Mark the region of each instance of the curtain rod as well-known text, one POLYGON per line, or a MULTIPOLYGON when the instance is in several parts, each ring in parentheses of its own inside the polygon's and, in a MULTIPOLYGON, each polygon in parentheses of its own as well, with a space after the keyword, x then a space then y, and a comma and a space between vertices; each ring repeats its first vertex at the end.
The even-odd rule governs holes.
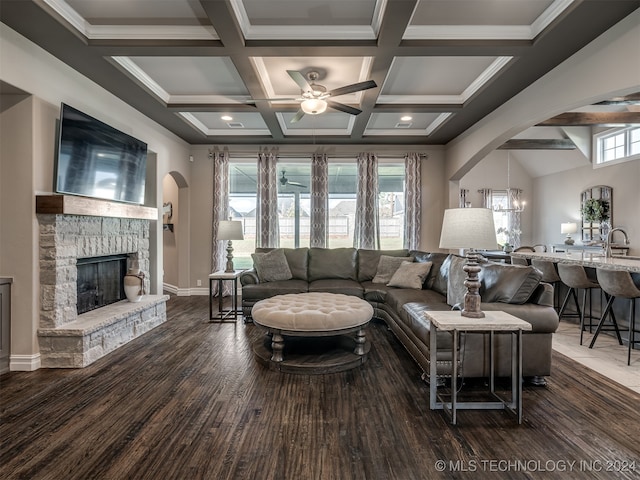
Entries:
MULTIPOLYGON (((310 152, 298 153, 285 152, 287 153, 274 153, 279 158, 304 158, 316 154, 323 154, 310 152)), ((254 151, 250 152, 246 151, 231 151, 233 152, 228 152, 230 157, 235 155, 248 156, 252 155, 257 157, 258 153, 271 153, 269 152, 260 152, 254 151)), ((357 158, 358 154, 327 154, 328 157, 333 158, 357 158)), ((406 153, 393 155, 393 154, 374 154, 379 158, 392 158, 396 159, 405 157, 406 153)), ((418 156, 422 158, 427 158, 429 154, 418 153, 418 156)), ((214 150, 210 150, 209 153, 213 154, 214 150)), ((373 152, 364 152, 368 154, 373 152)), ((414 153, 413 151, 408 153, 414 153)))

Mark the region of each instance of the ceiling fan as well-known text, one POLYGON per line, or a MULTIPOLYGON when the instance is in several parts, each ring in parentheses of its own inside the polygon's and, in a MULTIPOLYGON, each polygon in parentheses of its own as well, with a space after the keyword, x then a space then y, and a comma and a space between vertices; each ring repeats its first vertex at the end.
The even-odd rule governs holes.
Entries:
POLYGON ((280 179, 280 182, 282 186, 284 186, 288 185, 303 188, 307 188, 307 186, 302 184, 298 182, 293 182, 288 180, 288 179, 285 175, 286 172, 283 168, 282 173, 282 175, 280 179))
POLYGON ((290 123, 297 123, 305 114, 316 115, 325 112, 328 107, 353 115, 359 115, 363 110, 335 101, 329 99, 333 97, 377 87, 377 84, 372 80, 357 83, 348 85, 327 91, 325 86, 315 83, 319 77, 318 71, 310 71, 305 75, 299 71, 291 70, 287 70, 288 74, 296 83, 300 87, 302 92, 301 97, 288 99, 282 98, 264 100, 295 100, 301 102, 299 112, 291 119, 290 123))

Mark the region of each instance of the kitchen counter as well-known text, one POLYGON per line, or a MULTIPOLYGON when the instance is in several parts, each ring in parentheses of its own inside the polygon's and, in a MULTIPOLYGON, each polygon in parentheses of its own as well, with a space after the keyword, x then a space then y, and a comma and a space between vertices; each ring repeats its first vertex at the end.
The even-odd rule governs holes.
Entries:
POLYGON ((600 254, 600 255, 587 252, 575 251, 570 250, 564 253, 554 252, 515 252, 510 255, 530 259, 538 259, 564 263, 572 263, 594 268, 607 268, 613 270, 622 270, 632 272, 640 273, 640 257, 615 256, 607 258, 600 254))

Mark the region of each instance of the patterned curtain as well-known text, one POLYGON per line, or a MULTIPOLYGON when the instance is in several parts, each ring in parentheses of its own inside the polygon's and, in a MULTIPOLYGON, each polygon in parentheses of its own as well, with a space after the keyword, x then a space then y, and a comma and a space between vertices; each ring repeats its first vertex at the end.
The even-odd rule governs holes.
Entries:
MULTIPOLYGON (((510 241, 514 248, 518 248, 521 244, 521 212, 508 212, 508 227, 511 232, 510 237, 510 241)), ((520 201, 522 190, 518 189, 508 189, 507 194, 508 206, 511 207, 515 204, 520 204, 520 201)))
MULTIPOLYGON (((211 272, 222 270, 226 267, 226 253, 227 241, 216 240, 218 231, 219 222, 222 220, 228 220, 229 212, 229 160, 227 152, 221 153, 214 153, 212 157, 213 165, 213 196, 212 219, 212 247, 211 272)), ((222 295, 227 296, 231 294, 231 287, 230 282, 223 282, 224 285, 222 295)), ((213 289, 214 295, 219 295, 217 282, 214 282, 213 289)))
POLYGON ((327 248, 328 228, 328 159, 327 154, 314 154, 312 157, 311 175, 310 216, 310 247, 327 248))
POLYGON ((355 220, 354 243, 354 248, 373 249, 380 249, 380 231, 378 217, 378 160, 375 154, 360 153, 357 159, 357 173, 358 177, 355 220))
POLYGON ((482 207, 491 209, 493 208, 492 203, 492 189, 486 188, 485 189, 481 189, 477 191, 481 194, 482 200, 482 207))
POLYGON ((405 212, 404 221, 404 248, 411 250, 417 250, 420 246, 421 218, 421 159, 419 154, 415 153, 410 153, 405 156, 405 182, 404 205, 405 212))
POLYGON ((273 154, 259 154, 257 162, 257 195, 256 218, 256 247, 271 247, 275 248, 279 247, 278 199, 277 192, 278 179, 277 176, 277 157, 273 154))
POLYGON ((469 203, 467 199, 468 198, 469 190, 467 189, 460 189, 459 192, 459 208, 467 208, 471 207, 470 201, 469 203))

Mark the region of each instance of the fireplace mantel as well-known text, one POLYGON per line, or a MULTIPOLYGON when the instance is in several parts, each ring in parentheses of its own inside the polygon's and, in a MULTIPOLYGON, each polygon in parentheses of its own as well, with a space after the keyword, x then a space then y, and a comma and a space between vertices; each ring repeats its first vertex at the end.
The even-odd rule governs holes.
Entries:
POLYGON ((158 220, 158 213, 157 208, 136 205, 71 195, 36 195, 36 213, 41 214, 57 214, 123 218, 153 220, 158 220))

